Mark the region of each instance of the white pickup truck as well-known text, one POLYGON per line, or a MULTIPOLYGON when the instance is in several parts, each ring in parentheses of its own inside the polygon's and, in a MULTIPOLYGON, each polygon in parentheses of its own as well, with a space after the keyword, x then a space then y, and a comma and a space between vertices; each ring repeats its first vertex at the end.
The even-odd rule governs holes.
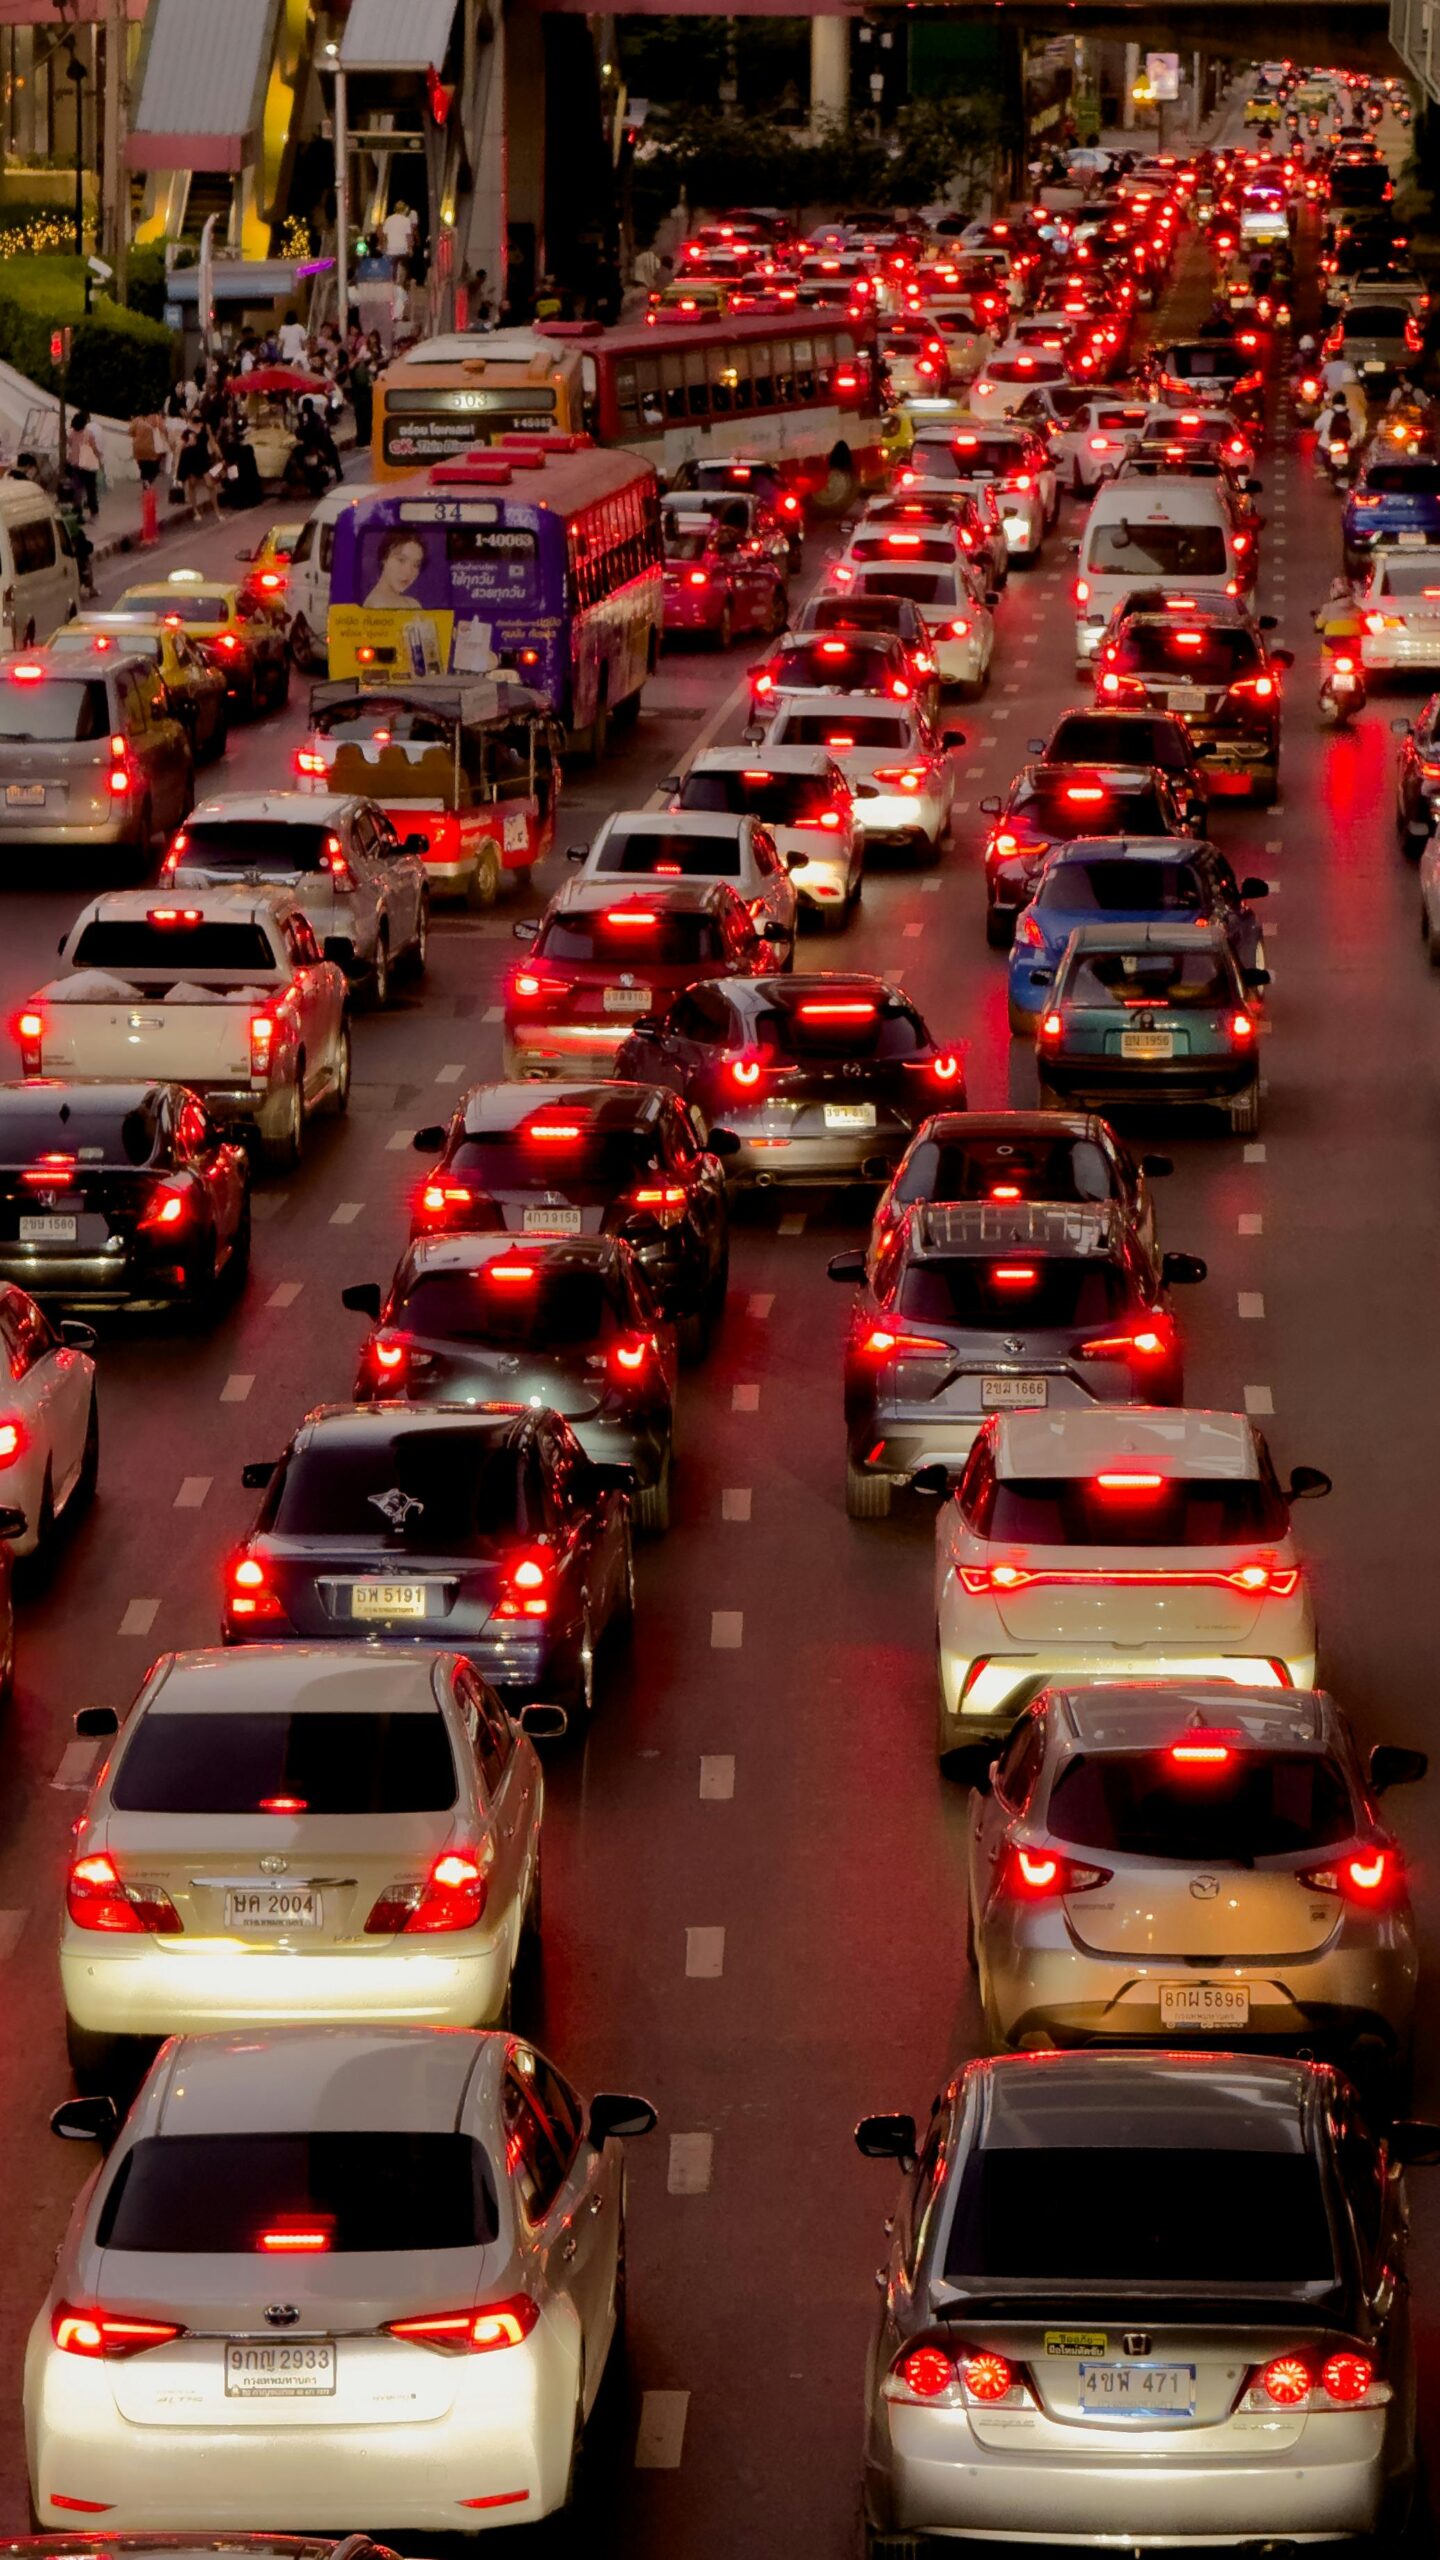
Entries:
POLYGON ((321 1107, 343 1114, 349 1099, 351 1056, 346 979, 338 964, 325 960, 303 907, 288 887, 243 887, 105 893, 86 907, 60 945, 62 971, 23 1006, 16 1021, 22 1074, 85 1079, 174 1080, 201 1094, 218 1123, 253 1131, 269 1160, 284 1167, 299 1161, 308 1112, 321 1107))

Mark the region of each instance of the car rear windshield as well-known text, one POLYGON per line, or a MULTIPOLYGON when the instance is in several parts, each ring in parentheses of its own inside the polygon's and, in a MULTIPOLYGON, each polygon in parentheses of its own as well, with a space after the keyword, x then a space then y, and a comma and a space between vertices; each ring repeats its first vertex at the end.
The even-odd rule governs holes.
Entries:
POLYGON ((1030 357, 1000 358, 992 359, 985 369, 988 378, 1003 385, 1018 384, 1037 385, 1063 381, 1065 374, 1064 363, 1046 354, 1038 354, 1030 357))
POLYGON ((1366 468, 1363 485, 1366 492, 1374 494, 1440 497, 1440 463, 1398 460, 1373 463, 1366 468))
POLYGON ((1344 1774, 1330 1757, 1318 1753, 1267 1751, 1209 1743, 1229 1756, 1201 1763, 1175 1760, 1168 1749, 1145 1753, 1082 1755, 1063 1764, 1052 1789, 1045 1819, 1048 1830, 1066 1844, 1139 1857, 1241 1865, 1334 1845, 1353 1837, 1356 1820, 1344 1774))
POLYGON ((46 645, 50 653, 75 655, 98 650, 107 655, 146 659, 153 663, 159 661, 163 647, 159 631, 142 627, 113 634, 100 634, 90 627, 77 624, 54 633, 46 645))
POLYGON ((1085 566, 1093 573, 1120 573, 1137 583, 1147 574, 1202 579, 1208 577, 1224 579, 1228 571, 1224 531, 1218 523, 1183 523, 1164 518, 1132 520, 1123 517, 1091 526, 1085 566))
POLYGON ((1046 750, 1048 762, 1079 764, 1130 763, 1155 766, 1172 773, 1186 769, 1193 760, 1187 733, 1171 719, 1077 712, 1061 718, 1046 750))
POLYGON ((1105 784, 1062 773, 1038 778, 1017 802, 1016 813, 1031 828, 1052 839, 1065 840, 1098 834, 1150 836, 1170 833, 1170 822, 1151 783, 1105 784))
POLYGON ((262 820, 209 820, 193 815, 184 823, 181 861, 188 866, 256 875, 260 879, 281 881, 329 870, 339 842, 332 828, 313 820, 291 823, 262 820))
POLYGON ((481 2145, 457 2132, 346 2131, 305 2133, 270 2132, 146 2137, 125 2155, 102 2209, 96 2236, 98 2247, 141 2254, 264 2254, 265 2234, 322 2230, 329 2253, 472 2250, 495 2239, 498 2226, 492 2173, 481 2145))
MULTIPOLYGON (((1158 1488, 1111 1492, 1084 1477, 1048 1479, 997 1478, 980 1495, 973 1523, 980 1535, 1044 1546, 1193 1548, 1224 1547, 1259 1540, 1277 1541, 1288 1534, 1288 1513, 1278 1490, 1256 1479, 1163 1478, 1158 1488)), ((1149 1472, 1137 1462, 1133 1473, 1149 1472)))
POLYGON ((656 910, 650 923, 612 921, 602 913, 551 916, 532 945, 536 953, 556 961, 601 962, 615 970, 693 965, 718 961, 726 956, 719 919, 702 913, 656 910))
POLYGON ((156 1152, 160 1124, 153 1100, 146 1099, 123 1111, 94 1102, 82 1086, 70 1086, 62 1109, 53 1104, 43 1115, 0 1096, 0 1166, 31 1166, 42 1156, 74 1159, 79 1174, 108 1167, 137 1168, 150 1164, 156 1152))
POLYGON ((1239 991, 1234 974, 1218 951, 1165 951, 1145 950, 1117 952, 1088 952, 1079 954, 1065 990, 1066 999, 1074 1005, 1204 1011, 1238 1001, 1239 991))
POLYGON ((1166 2286, 1231 2286, 1244 2293, 1258 2285, 1323 2283, 1334 2276, 1334 2250, 1317 2165, 1306 2152, 1231 2148, 1143 2147, 1137 2123, 1124 2143, 1113 2148, 1045 2142, 1025 2147, 971 2150, 963 2167, 946 2252, 945 2273, 951 2280, 1166 2286))
POLYGON ((670 831, 611 832, 603 847, 596 868, 601 872, 734 879, 741 877, 741 848, 737 832, 708 835, 670 831))
POLYGON ((1409 314, 1400 306, 1369 304, 1346 311, 1342 321, 1342 341, 1404 338, 1409 314))
POLYGON ((1135 623, 1122 630, 1115 641, 1113 663, 1122 672, 1160 675, 1171 681, 1225 684, 1258 671, 1263 663, 1256 634, 1240 625, 1192 623, 1168 620, 1164 623, 1135 623))
POLYGON ((1021 468, 1023 457, 1019 444, 1006 438, 967 434, 949 439, 918 438, 913 449, 912 466, 919 476, 965 480, 978 478, 1001 479, 1021 468))
POLYGON ((115 1809, 150 1814, 240 1815, 258 1813, 279 1800, 322 1816, 439 1812, 455 1803, 456 1776, 445 1720, 434 1706, 399 1712, 326 1711, 279 1708, 248 1711, 155 1711, 142 1717, 126 1744, 111 1788, 115 1809))
POLYGON ((1052 863, 1036 889, 1033 903, 1038 909, 1068 914, 1107 913, 1146 915, 1198 909, 1204 904, 1201 884, 1188 863, 1160 863, 1124 857, 1115 859, 1081 860, 1052 863))
MULTIPOLYGON (((811 599, 803 611, 806 629, 825 631, 847 626, 879 632, 895 633, 899 631, 901 618, 897 600, 873 596, 821 595, 811 599)), ((953 553, 953 540, 951 536, 950 547, 953 553)))
POLYGON ((430 745, 438 743, 449 747, 453 741, 453 725, 436 714, 411 709, 379 697, 368 701, 345 703, 321 710, 314 716, 312 726, 319 735, 332 740, 369 744, 430 745))
POLYGON ((1248 353, 1222 343, 1207 341, 1197 344, 1173 346, 1167 354, 1166 367, 1173 377, 1181 381, 1213 378, 1237 381, 1252 369, 1252 359, 1248 353))
POLYGON ((1407 559, 1388 557, 1384 563, 1381 593, 1395 597, 1431 601, 1440 600, 1440 553, 1424 553, 1407 559))
POLYGON ((912 1264, 900 1274, 894 1310, 903 1317, 986 1333, 1084 1330, 1110 1321, 1129 1307, 1132 1297, 1123 1272, 1106 1263, 1022 1253, 1019 1248, 1001 1260, 967 1256, 912 1264))
POLYGON ((573 1349, 603 1340, 616 1331, 622 1308, 618 1285, 594 1269, 566 1270, 525 1263, 522 1250, 506 1255, 497 1276, 495 1264, 487 1262, 472 1270, 422 1272, 407 1292, 393 1319, 408 1335, 477 1346, 522 1347, 538 1352, 573 1349))
POLYGON ((273 975, 276 967, 268 933, 257 923, 206 921, 191 927, 153 925, 144 919, 101 919, 87 926, 69 957, 71 968, 103 970, 124 974, 167 976, 174 980, 225 973, 273 975))
POLYGON ((768 990, 765 1006, 747 1017, 747 1040, 765 1056, 803 1060, 831 1056, 885 1062, 915 1057, 931 1045, 920 1017, 906 1004, 841 984, 823 993, 768 990))
POLYGON ((851 713, 848 707, 844 711, 787 713, 784 717, 782 738, 785 743, 829 746, 842 755, 848 748, 913 750, 915 742, 909 722, 901 715, 851 713))
POLYGON ((954 606, 962 601, 954 562, 947 566, 930 569, 878 563, 860 568, 858 579, 865 593, 877 593, 903 600, 907 599, 919 606, 930 605, 954 606))
MULTIPOLYGON (((166 591, 162 599, 151 597, 141 599, 137 609, 186 624, 224 624, 229 618, 230 600, 224 592, 185 588, 166 591)), ((122 596, 120 610, 124 610, 126 599, 122 596)))
POLYGON ((832 788, 823 776, 774 772, 758 768, 749 770, 691 772, 684 780, 681 797, 685 810, 752 815, 774 826, 797 825, 816 819, 835 806, 832 788))
POLYGON ((713 525, 707 520, 685 530, 666 530, 664 545, 664 556, 667 563, 690 563, 703 561, 711 550, 713 539, 713 525))
POLYGON ((440 1553, 478 1553, 516 1533, 519 1493, 516 1454, 504 1443, 496 1445, 484 1431, 415 1429, 380 1437, 325 1436, 289 1456, 261 1515, 261 1529, 282 1536, 330 1538, 440 1553))
POLYGON ((612 1192, 625 1188, 636 1176, 659 1169, 664 1159, 659 1124, 599 1132, 586 1129, 583 1123, 551 1114, 548 1126, 580 1129, 576 1139, 530 1136, 525 1128, 494 1132, 465 1132, 447 1162, 447 1169, 473 1176, 480 1187, 499 1192, 554 1187, 570 1198, 581 1185, 612 1192))
POLYGON ((111 728, 106 685, 101 681, 47 673, 41 681, 0 683, 0 743, 84 743, 107 736, 111 728))
POLYGON ((884 688, 898 663, 895 648, 888 635, 836 634, 804 641, 782 649, 774 669, 776 686, 865 692, 884 688))
POLYGON ((901 1205, 921 1200, 943 1203, 994 1199, 1049 1203, 1102 1202, 1115 1195, 1110 1162, 1101 1147, 1089 1138, 1008 1135, 968 1139, 922 1138, 914 1146, 895 1185, 895 1200, 901 1205))

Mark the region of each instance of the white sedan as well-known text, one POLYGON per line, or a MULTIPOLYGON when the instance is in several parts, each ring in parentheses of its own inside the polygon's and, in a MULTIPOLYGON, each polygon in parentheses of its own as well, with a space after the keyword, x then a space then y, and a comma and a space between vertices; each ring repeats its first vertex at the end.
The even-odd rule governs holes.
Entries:
MULTIPOLYGON (((174 2039, 163 2046, 95 2178, 82 2189, 27 2345, 24 2408, 31 2500, 41 2525, 57 2531, 79 2513, 104 2516, 107 2532, 231 2534, 266 2513, 298 2533, 342 2529, 353 2516, 358 2464, 377 2513, 413 2534, 474 2533, 557 2513, 578 2490, 577 2452, 623 2318, 624 2182, 620 2139, 650 2131, 655 2111, 640 2097, 581 2098, 541 2053, 504 2033, 352 2026, 174 2039)), ((61 2136, 109 2140, 116 2130, 113 2101, 95 2096, 62 2104, 50 2121, 61 2136)))
POLYGON ((855 800, 855 816, 866 851, 881 845, 911 852, 926 860, 937 858, 948 835, 954 794, 954 773, 947 748, 964 744, 964 733, 948 728, 938 735, 918 702, 887 702, 873 695, 839 696, 822 704, 798 695, 783 702, 767 729, 756 756, 758 765, 777 747, 798 745, 824 748, 848 777, 855 800))
POLYGON ((1060 388, 1072 379, 1069 368, 1061 355, 1010 340, 989 359, 970 387, 970 400, 974 416, 999 420, 1007 419, 1035 390, 1060 388))
POLYGON ((1043 1382, 1012 1376, 994 1381, 996 1396, 1032 1409, 998 1413, 978 1433, 954 1498, 943 1502, 937 1528, 935 1583, 940 1683, 939 1756, 1002 1726, 1047 1682, 1124 1678, 1228 1679, 1249 1686, 1313 1687, 1317 1652, 1313 1604, 1290 1524, 1290 1502, 1330 1491, 1328 1477, 1300 1468, 1282 1492, 1261 1436, 1246 1416, 1184 1409, 1132 1407, 1046 1413, 1043 1382))
POLYGON ((67 1320, 56 1328, 26 1291, 12 1285, 0 1292, 0 1506, 23 1513, 25 1526, 8 1540, 15 1556, 30 1556, 49 1545, 62 1515, 80 1510, 94 1492, 99 1452, 93 1328, 67 1320))
POLYGON ((604 820, 591 846, 570 848, 569 859, 580 864, 581 882, 689 880, 726 883, 745 902, 758 927, 778 925, 792 949, 798 922, 798 893, 790 875, 788 856, 781 854, 770 826, 756 815, 704 809, 676 815, 666 811, 620 810, 604 820))
POLYGON ((925 624, 930 651, 941 685, 977 697, 988 685, 994 648, 993 590, 986 590, 953 545, 948 558, 914 557, 855 559, 845 591, 856 599, 872 595, 907 598, 915 604, 925 624))
POLYGON ((1074 386, 1037 390, 1013 414, 1017 421, 1047 434, 1053 455, 1074 494, 1087 496, 1106 479, 1115 476, 1122 462, 1136 450, 1151 413, 1144 402, 1074 386))
MULTIPOLYGON (((368 2019, 470 2027, 504 2017, 519 1956, 538 1944, 542 1774, 525 1726, 555 1731, 557 1711, 537 1708, 513 1721, 471 1665, 449 1652, 382 1653, 364 1645, 279 1643, 160 1657, 107 1756, 71 1846, 59 1960, 70 2056, 78 2075, 106 2072, 123 2040, 287 2021, 310 2024, 368 2019)), ((112 1709, 80 1710, 80 1732, 113 1735, 112 1709)))
POLYGON ((1360 600, 1362 619, 1360 654, 1365 669, 1381 671, 1440 667, 1440 550, 1378 544, 1370 557, 1367 582, 1360 600))
POLYGON ((703 748, 682 772, 660 786, 671 793, 671 811, 748 814, 765 822, 801 902, 831 931, 841 930, 851 921, 862 892, 863 848, 851 786, 840 766, 824 746, 767 746, 763 756, 751 745, 703 748))

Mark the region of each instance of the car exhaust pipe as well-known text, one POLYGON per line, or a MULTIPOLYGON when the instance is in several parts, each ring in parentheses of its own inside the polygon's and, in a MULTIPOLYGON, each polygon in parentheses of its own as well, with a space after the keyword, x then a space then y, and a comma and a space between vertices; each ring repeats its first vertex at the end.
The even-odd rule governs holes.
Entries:
POLYGON ((890 1167, 888 1159, 875 1156, 863 1160, 861 1171, 864 1178, 872 1180, 884 1181, 889 1177, 890 1167))
POLYGON ((757 1173, 755 1179, 757 1188, 768 1189, 774 1186, 774 1178, 770 1173, 762 1171, 757 1173))

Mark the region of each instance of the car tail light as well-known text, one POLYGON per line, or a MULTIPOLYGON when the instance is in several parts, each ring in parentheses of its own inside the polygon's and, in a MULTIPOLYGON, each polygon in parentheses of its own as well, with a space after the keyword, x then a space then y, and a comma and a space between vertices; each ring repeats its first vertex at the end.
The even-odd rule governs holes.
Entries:
POLYGON ((829 808, 812 817, 800 817, 787 822, 798 828, 823 830, 829 832, 837 832, 842 826, 842 814, 838 809, 829 808))
POLYGON ((857 1347, 862 1354, 879 1363, 914 1354, 946 1355, 951 1346, 940 1338, 899 1331, 878 1325, 860 1336, 857 1347))
POLYGON ((425 1878, 393 1883, 376 1901, 365 1923, 366 1935, 439 1934, 475 1927, 484 1915, 488 1893, 488 1871, 479 1851, 464 1845, 438 1855, 425 1878))
POLYGON ((545 1551, 530 1551, 509 1567, 494 1612, 495 1618, 507 1620, 542 1620, 550 1614, 554 1561, 545 1551))
POLYGON ((301 748, 296 751, 294 762, 297 774, 301 776, 324 776, 328 769, 327 759, 323 754, 311 749, 301 748))
POLYGON ((1396 1849, 1379 1845, 1346 1854, 1332 1863, 1303 1872, 1299 1881, 1312 1890, 1329 1893, 1364 1908, 1385 1908, 1398 1899, 1403 1888, 1404 1874, 1402 1862, 1396 1849))
POLYGON ((23 1424, 17 1419, 0 1420, 0 1468, 6 1467, 15 1462, 23 1453, 27 1445, 27 1436, 23 1424))
POLYGON ((131 763, 128 744, 124 736, 117 733, 110 738, 111 768, 108 777, 109 792, 119 798, 126 795, 136 786, 137 776, 131 763))
POLYGON ((162 1187, 155 1192, 138 1221, 139 1232, 148 1232, 173 1228, 183 1222, 190 1204, 190 1195, 183 1189, 172 1187, 162 1187))
POLYGON ((972 625, 966 617, 957 617, 951 621, 948 627, 949 635, 956 639, 963 639, 970 636, 972 625))
POLYGON ((426 1217, 440 1218, 473 1207, 476 1195, 468 1185, 433 1182, 426 1185, 420 1195, 419 1208, 426 1217))
MULTIPOLYGON (((82 2308, 63 2302, 56 2306, 51 2319, 52 2338, 60 2351, 93 2358, 122 2359, 171 2342, 185 2334, 180 2324, 113 2315, 94 2308, 82 2308)), ((96 2512, 83 2502, 72 2501, 72 2505, 96 2512)))
POLYGON ((530 2335, 539 2318, 539 2306, 527 2295, 517 2294, 492 2305, 426 2315, 385 2324, 390 2335, 439 2351, 455 2354, 491 2352, 520 2344, 530 2335))
POLYGON ((921 2400, 935 2400, 953 2388, 957 2377, 955 2364, 949 2354, 936 2345, 914 2348, 898 2359, 891 2370, 891 2381, 900 2384, 909 2395, 921 2400))
POLYGON ((1079 1358, 1095 1360, 1134 1359, 1147 1361, 1166 1357, 1173 1350, 1173 1334, 1168 1323, 1159 1323, 1112 1336, 1095 1338, 1077 1345, 1079 1358))
POLYGON ((1232 1041, 1237 1047, 1246 1048, 1252 1043, 1255 1035, 1255 1023, 1247 1013, 1237 1011, 1230 1019, 1229 1030, 1232 1041))
POLYGON ((961 2353, 958 2368, 961 2381, 968 2396, 983 2403, 996 2403, 1006 2398, 1014 2388, 1017 2378, 1014 2368, 1007 2358, 993 2351, 968 2350, 961 2353))
POLYGON ((267 1013, 252 1014, 249 1022, 250 1070, 252 1077, 259 1079, 268 1076, 272 1060, 276 1026, 275 1016, 267 1013))
POLYGON ((1339 2407, 1381 2404, 1389 2399, 1389 2385, 1378 2384, 1373 2362, 1356 2350, 1341 2350, 1328 2357, 1317 2373, 1307 2354, 1299 2351, 1278 2356, 1252 2375, 1247 2398, 1251 2407, 1270 2404, 1294 2411, 1314 2405, 1317 2397, 1339 2407))
POLYGON ((1090 1891, 1109 1881, 1112 1871, 1074 1860, 1051 1850, 1029 1847, 1012 1842, 1008 1847, 997 1874, 994 1890, 997 1899, 1024 1901, 1054 1900, 1066 1895, 1090 1891))
POLYGON ((688 1192, 683 1184, 665 1183, 638 1186, 625 1195, 626 1205, 641 1210, 660 1227, 669 1229, 682 1223, 688 1206, 688 1192))
POLYGON ((39 1073, 44 1029, 44 1015, 37 1009, 26 1009, 17 1016, 14 1028, 20 1051, 22 1072, 28 1074, 39 1073))
POLYGON ((339 838, 328 836, 317 866, 329 875, 335 888, 341 891, 349 891, 355 889, 356 881, 339 838))
POLYGON ((961 1059, 957 1053, 948 1050, 937 1053, 929 1063, 929 1071, 934 1081, 943 1086, 949 1086, 958 1080, 961 1070, 961 1059))
POLYGON ((261 2231, 255 2244, 261 2253, 277 2255, 316 2255, 325 2253, 331 2248, 332 2234, 330 2227, 315 2224, 288 2224, 261 2231))
POLYGON ((514 999, 525 1002, 566 993, 566 980, 525 970, 520 970, 513 975, 510 982, 510 993, 514 999))
POLYGON ((279 1597, 270 1589, 264 1565, 257 1557, 247 1555, 239 1558, 231 1568, 228 1610, 230 1617, 253 1621, 281 1619, 285 1613, 279 1597))
POLYGON ((652 1334, 643 1334, 616 1341, 611 1347, 609 1363, 612 1373, 621 1384, 630 1384, 643 1374, 654 1357, 657 1349, 655 1338, 652 1334))
POLYGON ((728 1071, 732 1082, 744 1091, 752 1089, 758 1084, 761 1073, 761 1062, 755 1058, 741 1057, 730 1061, 728 1071))
POLYGON ((891 786, 910 793, 919 793, 925 778, 926 767, 919 766, 899 768, 874 768, 872 776, 874 782, 891 786))
POLYGON ((702 589, 708 586, 709 582, 708 573, 702 569, 689 571, 686 582, 693 588, 702 589))
POLYGON ((126 1883, 108 1852, 88 1853, 72 1863, 67 1880, 67 1908, 70 1919, 82 1930, 111 1934, 176 1934, 184 1925, 167 1892, 158 1885, 142 1881, 126 1883))
POLYGON ((1370 2359, 1358 2353, 1342 2351, 1328 2358, 1321 2370, 1320 2384, 1327 2397, 1340 2405, 1357 2405, 1366 2399, 1375 2381, 1375 2368, 1370 2359))
POLYGON ((1042 1017, 1037 1027, 1037 1037, 1047 1042, 1060 1038, 1063 1027, 1062 1017, 1056 1012, 1051 1011, 1042 1017))
POLYGON ((1090 590, 1088 581, 1083 578, 1077 578, 1074 584, 1073 592, 1074 600, 1077 605, 1085 605, 1089 599, 1090 590))

